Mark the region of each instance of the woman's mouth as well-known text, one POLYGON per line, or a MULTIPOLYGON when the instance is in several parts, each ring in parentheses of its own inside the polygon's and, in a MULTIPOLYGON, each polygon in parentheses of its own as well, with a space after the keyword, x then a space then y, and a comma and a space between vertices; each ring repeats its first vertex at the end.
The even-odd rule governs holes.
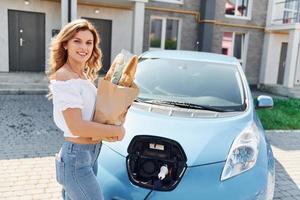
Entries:
POLYGON ((78 52, 76 53, 82 57, 85 57, 87 54, 88 53, 82 52, 78 52))

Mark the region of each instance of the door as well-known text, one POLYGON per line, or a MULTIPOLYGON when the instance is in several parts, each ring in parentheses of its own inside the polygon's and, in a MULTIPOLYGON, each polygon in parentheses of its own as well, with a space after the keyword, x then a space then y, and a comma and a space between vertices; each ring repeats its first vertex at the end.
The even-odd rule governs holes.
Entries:
POLYGON ((281 85, 283 84, 284 74, 286 62, 286 58, 287 52, 288 43, 284 43, 286 42, 282 43, 281 48, 280 58, 279 65, 278 75, 277 80, 277 84, 281 84, 281 85))
POLYGON ((88 20, 96 27, 98 34, 99 34, 101 39, 100 44, 100 48, 102 52, 102 68, 100 72, 101 74, 105 74, 109 69, 111 62, 111 45, 112 25, 112 21, 110 20, 97 19, 89 18, 83 18, 88 20))
POLYGON ((45 71, 45 14, 41 13, 19 11, 13 10, 8 10, 8 15, 9 49, 9 71, 23 71, 40 72, 45 71))
POLYGON ((300 86, 300 44, 298 47, 298 51, 297 62, 296 69, 295 80, 294 82, 296 86, 300 86))

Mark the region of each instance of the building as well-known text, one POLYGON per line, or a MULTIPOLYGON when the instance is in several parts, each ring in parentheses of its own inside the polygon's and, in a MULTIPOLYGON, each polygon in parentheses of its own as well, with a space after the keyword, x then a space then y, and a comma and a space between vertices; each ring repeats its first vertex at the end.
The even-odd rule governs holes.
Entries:
POLYGON ((89 19, 93 22, 100 33, 102 42, 101 47, 104 55, 103 64, 108 69, 111 60, 122 48, 132 50, 132 45, 135 52, 141 52, 142 48, 141 37, 132 37, 132 35, 143 35, 143 1, 128 1, 124 0, 106 1, 88 1, 64 0, 60 1, 52 0, 2 0, 0 3, 0 15, 2 19, 0 22, 0 27, 2 31, 0 34, 0 42, 2 47, 0 71, 4 72, 15 71, 43 71, 47 70, 47 58, 49 58, 49 46, 51 39, 60 29, 67 22, 77 18, 85 18, 89 19), (133 23, 133 16, 135 16, 135 22, 133 23), (114 2, 109 4, 106 2, 114 2))
POLYGON ((211 52, 220 53, 237 57, 241 63, 250 85, 257 85, 259 81, 260 65, 261 61, 264 36, 264 32, 267 9, 267 0, 201 0, 201 19, 199 29, 199 50, 211 52))
POLYGON ((55 36, 63 25, 72 20, 78 18, 85 18, 90 20, 96 26, 101 38, 101 47, 103 54, 103 70, 107 71, 113 58, 123 49, 127 49, 137 54, 149 49, 175 49, 196 50, 197 31, 199 11, 199 0, 153 0, 148 2, 148 0, 41 0, 1 0, 0 3, 0 27, 2 31, 0 34, 0 42, 2 49, 0 56, 1 61, 0 66, 0 72, 21 71, 29 71, 40 72, 47 71, 47 58, 49 58, 49 45, 53 36, 55 36))
POLYGON ((265 31, 265 36, 263 50, 263 56, 260 75, 260 84, 265 88, 276 93, 288 96, 296 97, 300 97, 300 52, 299 48, 300 36, 300 0, 269 0, 268 12, 265 31))
POLYGON ((43 72, 48 70, 47 59, 49 55, 49 45, 53 36, 57 34, 62 26, 72 20, 79 18, 89 19, 96 27, 101 37, 100 47, 103 53, 103 72, 107 71, 113 58, 124 48, 138 55, 147 50, 166 49, 195 50, 218 53, 234 56, 238 58, 245 72, 249 84, 270 90, 276 93, 291 96, 300 96, 300 60, 299 53, 300 27, 299 23, 300 17, 300 0, 13 0, 0 0, 0 29, 0 42, 2 49, 0 56, 0 72, 23 71, 43 72))

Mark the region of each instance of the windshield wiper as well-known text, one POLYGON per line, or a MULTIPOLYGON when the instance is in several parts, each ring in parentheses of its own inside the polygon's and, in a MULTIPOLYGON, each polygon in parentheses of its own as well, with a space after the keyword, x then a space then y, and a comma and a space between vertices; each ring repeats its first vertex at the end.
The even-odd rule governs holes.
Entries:
POLYGON ((160 105, 170 105, 183 108, 188 108, 197 109, 213 111, 220 112, 228 112, 233 110, 227 110, 207 105, 202 105, 190 103, 180 102, 173 101, 157 100, 152 99, 152 100, 138 98, 138 99, 134 100, 137 102, 147 103, 151 104, 160 105))

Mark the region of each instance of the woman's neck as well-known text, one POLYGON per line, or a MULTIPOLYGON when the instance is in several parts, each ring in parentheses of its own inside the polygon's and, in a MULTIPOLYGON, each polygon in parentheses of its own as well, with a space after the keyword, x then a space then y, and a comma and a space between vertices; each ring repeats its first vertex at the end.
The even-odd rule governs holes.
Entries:
POLYGON ((82 63, 77 62, 73 60, 68 59, 66 62, 67 65, 70 70, 75 73, 80 77, 83 78, 81 77, 85 77, 84 72, 84 64, 82 63))

